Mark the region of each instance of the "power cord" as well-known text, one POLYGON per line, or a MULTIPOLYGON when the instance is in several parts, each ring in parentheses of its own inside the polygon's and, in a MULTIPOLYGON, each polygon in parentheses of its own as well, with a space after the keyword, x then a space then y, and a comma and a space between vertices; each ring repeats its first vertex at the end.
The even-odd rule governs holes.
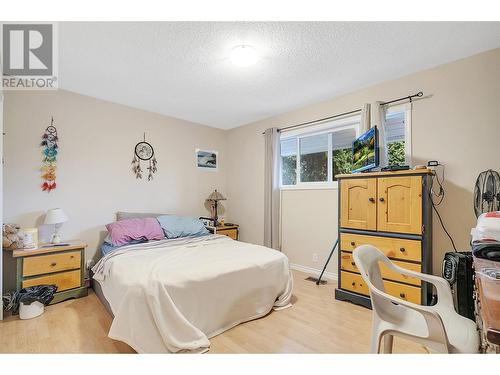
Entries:
POLYGON ((447 230, 439 213, 435 205, 431 199, 432 206, 437 215, 437 216, 444 231, 450 240, 450 241, 455 252, 458 252, 453 239, 449 232, 447 230))
POLYGON ((427 165, 436 168, 431 180, 431 184, 429 188, 429 198, 432 206, 439 220, 441 226, 444 231, 449 239, 455 252, 458 252, 453 239, 447 229, 439 212, 436 208, 443 202, 445 195, 445 191, 443 186, 445 179, 445 166, 436 161, 430 161, 427 165), (439 187, 438 194, 434 190, 434 181, 436 181, 439 187), (441 178, 439 178, 437 169, 441 166, 441 178), (433 201, 436 197, 437 202, 433 201))
POLYGON ((433 176, 431 183, 430 190, 431 196, 431 200, 435 206, 439 206, 443 201, 445 197, 445 191, 443 185, 445 178, 445 167, 441 164, 436 161, 430 165, 435 167, 434 171, 437 172, 433 176), (434 190, 434 181, 436 181, 439 187, 438 194, 434 190), (441 169, 441 178, 439 178, 438 171, 439 166, 441 169), (433 196, 437 198, 437 202, 434 202, 433 196))

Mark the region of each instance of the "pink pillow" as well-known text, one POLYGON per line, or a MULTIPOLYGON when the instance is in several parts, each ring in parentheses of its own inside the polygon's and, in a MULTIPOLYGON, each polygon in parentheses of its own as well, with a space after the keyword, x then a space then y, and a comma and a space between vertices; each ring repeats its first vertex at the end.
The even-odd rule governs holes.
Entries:
POLYGON ((164 232, 156 218, 133 218, 119 221, 106 225, 108 231, 113 245, 118 246, 124 245, 134 240, 144 239, 145 240, 160 240, 165 238, 164 232))

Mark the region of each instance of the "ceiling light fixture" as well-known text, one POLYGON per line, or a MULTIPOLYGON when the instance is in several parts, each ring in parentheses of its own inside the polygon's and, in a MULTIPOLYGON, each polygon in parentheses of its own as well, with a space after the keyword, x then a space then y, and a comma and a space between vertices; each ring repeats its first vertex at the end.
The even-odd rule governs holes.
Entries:
POLYGON ((233 64, 242 67, 247 67, 252 65, 256 63, 258 59, 257 51, 252 47, 248 45, 239 45, 232 49, 230 54, 230 58, 233 64))

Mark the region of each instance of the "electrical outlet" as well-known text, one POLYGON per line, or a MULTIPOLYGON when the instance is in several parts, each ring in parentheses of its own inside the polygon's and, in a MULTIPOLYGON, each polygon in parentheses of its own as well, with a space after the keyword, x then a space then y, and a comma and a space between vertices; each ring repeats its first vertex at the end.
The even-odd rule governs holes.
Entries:
POLYGON ((312 261, 316 263, 317 261, 318 263, 318 255, 317 253, 313 253, 312 257, 312 261))

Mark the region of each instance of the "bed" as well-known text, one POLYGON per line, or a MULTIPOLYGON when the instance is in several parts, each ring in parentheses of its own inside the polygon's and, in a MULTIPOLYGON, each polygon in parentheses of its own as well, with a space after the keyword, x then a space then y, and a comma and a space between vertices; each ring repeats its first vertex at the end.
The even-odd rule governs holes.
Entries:
POLYGON ((265 316, 272 310, 279 310, 290 306, 293 284, 287 257, 281 252, 264 247, 233 240, 225 236, 207 235, 199 237, 168 239, 124 246, 103 256, 92 269, 96 293, 114 317, 109 333, 109 337, 126 343, 139 353, 169 353, 188 352, 199 353, 207 351, 210 345, 209 339, 241 323, 265 316))

